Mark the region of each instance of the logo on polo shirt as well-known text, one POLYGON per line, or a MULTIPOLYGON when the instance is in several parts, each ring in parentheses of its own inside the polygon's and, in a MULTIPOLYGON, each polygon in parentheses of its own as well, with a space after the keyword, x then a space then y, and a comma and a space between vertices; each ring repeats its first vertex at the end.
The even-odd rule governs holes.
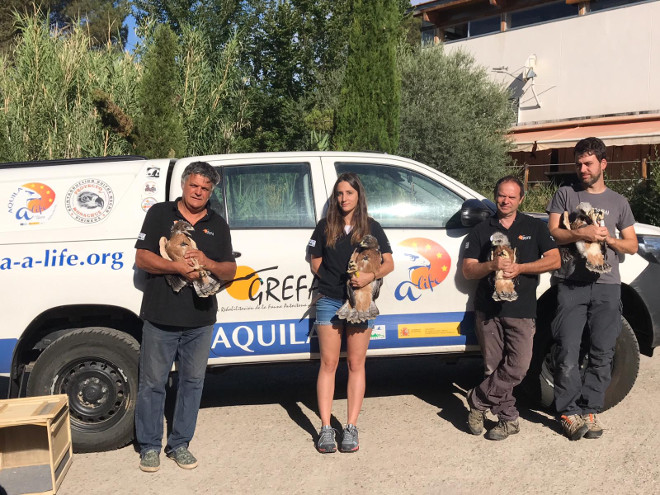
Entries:
POLYGON ((529 235, 522 235, 522 234, 518 236, 518 239, 522 241, 527 240, 531 240, 531 236, 529 235))
POLYGON ((211 231, 207 229, 203 229, 202 232, 205 234, 209 235, 214 236, 214 232, 211 231))

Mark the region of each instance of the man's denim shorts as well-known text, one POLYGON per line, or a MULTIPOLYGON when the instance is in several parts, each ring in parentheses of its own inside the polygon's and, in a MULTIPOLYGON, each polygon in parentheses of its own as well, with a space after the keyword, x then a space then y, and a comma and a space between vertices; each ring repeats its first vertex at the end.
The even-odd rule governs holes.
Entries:
POLYGON ((344 304, 344 301, 332 298, 323 295, 316 303, 316 325, 332 325, 336 327, 343 328, 347 326, 360 329, 373 328, 375 319, 370 319, 366 322, 356 324, 350 323, 343 319, 338 318, 336 314, 337 310, 344 304))

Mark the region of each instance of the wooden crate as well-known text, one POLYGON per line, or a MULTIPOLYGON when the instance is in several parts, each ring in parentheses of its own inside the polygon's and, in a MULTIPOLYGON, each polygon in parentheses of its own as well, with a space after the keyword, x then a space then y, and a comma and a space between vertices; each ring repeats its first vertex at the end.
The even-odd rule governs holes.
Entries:
POLYGON ((0 400, 0 493, 4 490, 8 495, 21 494, 55 494, 61 483, 72 461, 72 448, 69 418, 68 397, 64 395, 56 395, 4 400, 0 400))

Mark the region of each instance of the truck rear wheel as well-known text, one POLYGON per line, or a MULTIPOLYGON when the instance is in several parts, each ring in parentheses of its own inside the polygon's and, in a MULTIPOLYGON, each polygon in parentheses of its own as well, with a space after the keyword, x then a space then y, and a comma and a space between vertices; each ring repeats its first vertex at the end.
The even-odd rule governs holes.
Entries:
MULTIPOLYGON (((611 408, 623 400, 633 387, 639 371, 640 355, 639 346, 633 330, 626 319, 622 317, 622 330, 617 340, 612 365, 612 376, 610 384, 605 394, 604 410, 611 408)), ((528 374, 521 386, 525 394, 543 407, 549 408, 554 403, 554 365, 552 357, 553 343, 549 321, 543 326, 539 325, 534 343, 534 353, 528 374)), ((584 371, 589 356, 581 354, 580 369, 584 371)))
POLYGON ((133 337, 114 329, 94 327, 73 330, 54 341, 38 358, 30 374, 26 392, 31 396, 39 395, 66 394, 69 398, 73 448, 78 452, 112 450, 125 445, 134 438, 134 412, 138 386, 139 344, 133 337))

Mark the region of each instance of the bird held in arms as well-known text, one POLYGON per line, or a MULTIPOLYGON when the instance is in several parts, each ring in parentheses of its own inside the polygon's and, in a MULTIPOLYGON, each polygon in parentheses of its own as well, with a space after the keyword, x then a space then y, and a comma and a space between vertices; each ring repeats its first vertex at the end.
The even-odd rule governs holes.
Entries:
MULTIPOLYGON (((193 226, 187 221, 180 220, 175 221, 171 229, 170 238, 162 237, 159 242, 161 256, 171 261, 178 261, 182 260, 187 252, 192 249, 197 249, 197 245, 190 235, 194 230, 193 226)), ((187 285, 192 285, 199 297, 207 297, 215 294, 223 289, 223 284, 193 258, 193 270, 198 271, 201 276, 191 282, 181 275, 175 274, 169 274, 165 275, 166 281, 177 294, 181 289, 187 285)))
MULTIPOLYGON (((496 270, 494 278, 494 291, 492 297, 494 301, 516 301, 518 296, 515 288, 515 279, 506 279, 503 274, 503 270, 496 270)), ((516 263, 516 254, 515 249, 512 249, 509 241, 506 235, 500 232, 495 232, 491 237, 492 247, 490 257, 491 261, 498 257, 504 257, 510 259, 512 263, 516 263)))
MULTIPOLYGON (((591 225, 604 226, 604 218, 605 214, 604 210, 594 208, 587 202, 581 202, 576 208, 574 212, 570 214, 566 211, 564 211, 562 224, 567 230, 576 230, 591 225)), ((579 254, 586 259, 586 268, 595 273, 610 273, 612 266, 605 261, 606 255, 606 241, 600 241, 591 242, 585 241, 576 241, 575 246, 579 254)), ((576 255, 570 248, 561 246, 562 257, 565 261, 576 255)))
MULTIPOLYGON (((369 284, 361 288, 354 288, 348 279, 347 284, 348 299, 337 312, 338 317, 350 323, 361 323, 378 316, 379 311, 374 301, 378 297, 383 278, 375 279, 369 284)), ((359 277, 366 273, 377 273, 382 263, 382 257, 377 239, 371 235, 366 235, 355 249, 349 260, 347 273, 359 277)))

